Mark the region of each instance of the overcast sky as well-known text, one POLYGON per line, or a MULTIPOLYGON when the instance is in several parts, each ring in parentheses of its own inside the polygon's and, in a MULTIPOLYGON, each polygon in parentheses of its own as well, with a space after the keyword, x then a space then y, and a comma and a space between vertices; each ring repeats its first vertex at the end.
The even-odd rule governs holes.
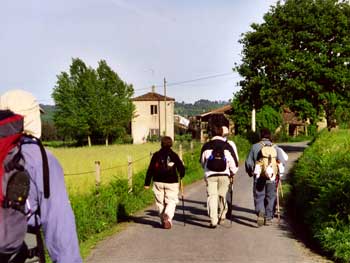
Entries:
POLYGON ((231 71, 235 63, 240 63, 241 46, 238 42, 242 33, 249 31, 251 23, 261 23, 264 15, 276 1, 272 0, 119 0, 53 0, 49 1, 39 0, 1 0, 0 8, 0 92, 15 88, 20 88, 32 92, 42 104, 54 104, 51 95, 58 76, 62 71, 68 71, 73 58, 79 57, 89 66, 96 68, 98 61, 103 59, 126 82, 134 85, 135 97, 150 91, 153 84, 157 86, 156 92, 163 93, 163 79, 166 78, 168 84, 167 95, 174 98, 178 101, 193 102, 200 99, 225 100, 232 98, 232 94, 239 89, 236 82, 241 78, 231 71), (174 85, 180 82, 186 83, 174 85))

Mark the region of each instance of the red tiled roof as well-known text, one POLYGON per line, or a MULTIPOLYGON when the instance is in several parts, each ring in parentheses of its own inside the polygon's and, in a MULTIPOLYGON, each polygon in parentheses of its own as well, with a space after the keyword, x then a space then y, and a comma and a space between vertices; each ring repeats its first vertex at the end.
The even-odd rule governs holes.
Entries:
POLYGON ((232 106, 229 104, 224 106, 223 106, 219 108, 213 110, 202 114, 199 116, 203 117, 207 115, 214 114, 222 114, 230 112, 232 110, 232 106))
MULTIPOLYGON (((131 101, 164 101, 165 96, 159 94, 154 92, 149 92, 145 94, 131 99, 133 100, 131 101)), ((166 99, 166 101, 175 101, 175 99, 167 96, 166 99)))

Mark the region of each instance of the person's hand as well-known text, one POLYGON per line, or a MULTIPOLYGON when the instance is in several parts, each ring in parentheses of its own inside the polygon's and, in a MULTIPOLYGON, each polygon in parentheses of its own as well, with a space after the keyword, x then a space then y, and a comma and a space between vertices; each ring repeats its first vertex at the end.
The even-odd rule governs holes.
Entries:
POLYGON ((151 187, 149 186, 144 186, 144 189, 147 190, 151 187))

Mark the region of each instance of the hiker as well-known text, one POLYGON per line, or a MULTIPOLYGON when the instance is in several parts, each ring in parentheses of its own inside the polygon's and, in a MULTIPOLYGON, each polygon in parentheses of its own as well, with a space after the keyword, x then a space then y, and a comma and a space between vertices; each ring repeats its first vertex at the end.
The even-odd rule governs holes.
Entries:
POLYGON ((44 234, 45 245, 52 261, 58 263, 78 263, 82 262, 79 249, 74 216, 66 190, 63 171, 57 159, 49 152, 44 149, 40 141, 41 133, 40 107, 33 95, 23 90, 12 90, 3 94, 0 98, 1 155, 0 182, 4 188, 0 193, 1 202, 0 211, 0 262, 20 263, 31 257, 38 256, 41 263, 45 261, 45 256, 41 236, 40 228, 44 234), (27 230, 37 234, 37 247, 29 250, 24 240, 27 230), (12 200, 17 194, 19 199, 12 200), (9 124, 5 127, 1 127, 5 123, 9 124), (18 193, 24 192, 23 196, 18 193))
POLYGON ((257 217, 257 226, 259 227, 265 225, 271 225, 274 217, 274 208, 276 197, 276 179, 279 173, 278 171, 279 167, 284 167, 287 161, 284 155, 285 154, 281 148, 272 143, 271 132, 266 128, 262 128, 260 132, 260 142, 253 144, 247 157, 245 163, 245 168, 248 175, 254 178, 253 191, 255 210, 257 217), (271 153, 267 156, 265 156, 265 149, 271 153))
POLYGON ((172 138, 168 136, 161 137, 161 149, 153 154, 146 175, 144 186, 145 189, 149 189, 152 179, 153 181, 153 189, 162 227, 169 230, 172 226, 172 220, 174 216, 177 203, 179 202, 178 196, 179 192, 179 176, 181 181, 185 174, 185 168, 180 158, 171 148, 173 143, 172 138))
POLYGON ((230 177, 232 177, 238 172, 238 156, 236 147, 232 147, 223 136, 223 127, 218 124, 212 124, 211 130, 212 138, 202 146, 200 161, 203 168, 207 191, 207 211, 210 218, 210 227, 215 228, 225 220, 228 209, 226 198, 229 189, 230 181, 230 177))

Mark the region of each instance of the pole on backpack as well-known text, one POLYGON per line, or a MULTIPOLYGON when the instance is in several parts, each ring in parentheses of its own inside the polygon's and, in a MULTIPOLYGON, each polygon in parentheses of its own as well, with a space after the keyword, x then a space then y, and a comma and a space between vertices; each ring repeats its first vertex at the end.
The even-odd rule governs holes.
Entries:
POLYGON ((181 195, 182 203, 183 217, 183 221, 185 227, 186 221, 185 215, 184 200, 184 189, 182 179, 180 179, 180 187, 181 195))

